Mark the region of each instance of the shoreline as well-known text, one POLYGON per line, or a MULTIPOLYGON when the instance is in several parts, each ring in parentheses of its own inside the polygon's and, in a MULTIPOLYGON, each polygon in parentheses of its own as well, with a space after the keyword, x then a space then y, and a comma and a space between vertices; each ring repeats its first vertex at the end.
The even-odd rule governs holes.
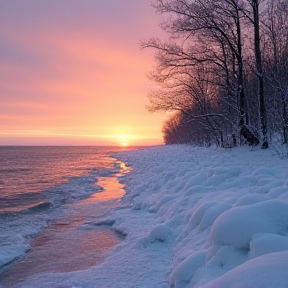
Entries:
MULTIPOLYGON (((115 165, 119 166, 119 172, 118 170, 102 173, 105 176, 97 177, 95 184, 97 188, 95 193, 83 199, 80 198, 76 201, 64 204, 61 208, 61 217, 49 217, 52 219, 47 222, 46 226, 30 237, 27 237, 27 249, 10 261, 0 267, 0 287, 22 287, 22 283, 31 277, 37 276, 43 273, 68 273, 88 269, 103 262, 111 249, 123 240, 124 235, 111 228, 111 224, 96 224, 101 222, 101 217, 119 205, 119 200, 125 193, 123 186, 117 179, 129 171, 125 164, 111 156, 109 156, 115 165)), ((10 250, 14 248, 4 245, 0 254, 1 260, 5 260, 5 256, 12 256, 10 250)), ((38 211, 39 212, 51 214, 55 209, 48 211, 50 207, 38 211)))
POLYGON ((197 148, 185 145, 151 147, 144 150, 117 153, 115 157, 133 169, 118 180, 125 185, 126 193, 119 206, 101 220, 110 224, 112 228, 126 235, 125 239, 113 249, 103 263, 85 270, 71 273, 42 274, 41 279, 31 278, 23 288, 31 286, 45 288, 62 285, 69 287, 90 288, 94 287, 127 288, 137 287, 146 288, 179 288, 221 288, 225 287, 234 288, 260 287, 265 288, 286 288, 288 281, 287 271, 288 267, 288 181, 287 163, 272 155, 270 150, 265 151, 258 149, 251 151, 246 147, 230 149, 210 148, 197 148))

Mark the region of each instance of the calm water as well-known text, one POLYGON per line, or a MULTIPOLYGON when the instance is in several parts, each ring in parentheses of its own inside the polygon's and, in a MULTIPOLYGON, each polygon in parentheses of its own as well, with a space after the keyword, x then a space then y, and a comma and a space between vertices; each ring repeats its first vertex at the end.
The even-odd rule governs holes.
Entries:
POLYGON ((117 205, 113 200, 118 199, 124 194, 123 185, 118 182, 118 177, 122 177, 129 170, 124 164, 113 157, 113 153, 129 150, 134 148, 80 147, 2 147, 0 149, 0 268, 0 288, 2 281, 8 287, 15 281, 20 281, 38 273, 64 270, 64 272, 81 270, 94 265, 103 260, 104 254, 121 240, 121 236, 117 235, 108 227, 101 227, 94 224, 110 209, 117 205), (66 250, 60 248, 66 245, 67 239, 74 239, 77 246, 67 245, 66 250), (39 265, 39 259, 44 259, 45 265, 39 265), (81 254, 83 258, 79 258, 81 254))

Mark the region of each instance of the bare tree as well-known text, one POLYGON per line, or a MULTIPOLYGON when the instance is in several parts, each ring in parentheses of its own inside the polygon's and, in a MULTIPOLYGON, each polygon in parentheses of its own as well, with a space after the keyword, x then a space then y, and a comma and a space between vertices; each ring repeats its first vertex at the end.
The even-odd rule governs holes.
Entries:
MULTIPOLYGON (((155 38, 142 41, 141 48, 155 48, 156 67, 149 77, 159 86, 149 94, 150 104, 147 108, 152 111, 176 111, 178 116, 173 120, 174 134, 187 140, 181 133, 183 127, 197 131, 186 123, 192 123, 198 127, 202 133, 219 145, 223 145, 225 136, 229 134, 233 135, 233 143, 245 140, 251 145, 258 145, 262 139, 262 148, 268 148, 268 136, 272 136, 273 131, 280 131, 284 143, 288 142, 288 44, 288 0, 154 0, 153 5, 157 12, 168 16, 162 23, 162 28, 172 36, 166 44, 155 38), (174 123, 177 117, 177 125, 174 123)), ((173 123, 168 121, 165 130, 173 123)))
POLYGON ((259 109, 261 128, 262 140, 262 144, 261 148, 265 149, 268 148, 267 129, 267 118, 265 101, 264 86, 264 75, 263 70, 261 50, 260 43, 260 14, 259 9, 261 4, 264 0, 248 0, 249 6, 250 4, 251 11, 247 10, 246 8, 243 10, 248 20, 252 23, 254 35, 254 44, 255 66, 255 73, 257 77, 258 83, 258 89, 259 109))
MULTIPOLYGON (((159 13, 168 13, 173 16, 167 21, 162 24, 164 30, 172 34, 179 44, 163 44, 154 39, 142 42, 142 48, 150 47, 155 48, 159 51, 156 57, 158 61, 158 69, 152 78, 158 82, 171 77, 177 69, 177 73, 183 73, 183 67, 202 65, 204 63, 220 76, 215 80, 214 76, 214 89, 221 92, 222 97, 221 101, 226 103, 226 107, 234 130, 238 130, 239 124, 242 135, 253 145, 260 143, 249 127, 249 118, 247 114, 246 100, 244 80, 244 64, 242 48, 242 31, 241 20, 245 15, 242 11, 244 10, 242 1, 234 0, 196 0, 192 1, 184 0, 156 0, 153 5, 159 13), (233 115, 238 115, 238 121, 232 118, 233 115)), ((172 101, 171 97, 162 97, 163 100, 168 98, 172 101)))
POLYGON ((269 112, 268 110, 269 119, 268 123, 271 131, 277 132, 279 131, 282 135, 282 142, 288 144, 288 114, 287 110, 288 94, 288 2, 283 0, 274 0, 269 3, 267 9, 265 16, 264 28, 265 44, 264 62, 265 68, 266 89, 270 96, 266 100, 269 106, 269 112))
POLYGON ((162 130, 165 144, 177 144, 186 143, 193 144, 199 146, 209 146, 216 142, 206 125, 202 125, 201 119, 196 119, 192 120, 191 118, 186 115, 183 115, 180 111, 171 115, 168 120, 165 121, 162 130))
MULTIPOLYGON (((158 82, 162 86, 158 89, 153 91, 148 95, 150 104, 147 109, 153 112, 162 110, 167 111, 176 111, 187 117, 191 120, 197 121, 198 125, 200 122, 202 127, 205 127, 205 131, 209 130, 218 145, 222 145, 221 138, 224 132, 231 130, 233 123, 229 118, 222 110, 220 106, 219 97, 220 93, 219 88, 213 83, 217 82, 217 74, 215 71, 211 71, 210 67, 203 63, 193 67, 181 67, 181 70, 176 69, 172 72, 170 71, 169 77, 165 77, 158 82)), ((159 78, 158 73, 155 77, 159 78)))

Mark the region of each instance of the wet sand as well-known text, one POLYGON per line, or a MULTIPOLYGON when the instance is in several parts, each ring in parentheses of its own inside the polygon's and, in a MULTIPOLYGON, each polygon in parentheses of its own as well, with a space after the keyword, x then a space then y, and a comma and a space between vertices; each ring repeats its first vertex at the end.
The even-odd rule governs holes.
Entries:
POLYGON ((32 239, 31 244, 31 250, 25 254, 25 256, 6 267, 0 275, 0 287, 10 288, 19 283, 16 287, 21 287, 21 282, 31 277, 41 277, 40 273, 65 273, 87 269, 103 262, 113 247, 120 243, 123 239, 123 235, 120 235, 108 225, 100 226, 88 224, 97 221, 101 215, 106 214, 109 209, 116 207, 119 203, 118 201, 125 193, 123 185, 119 183, 116 176, 102 177, 98 179, 97 185, 103 187, 103 192, 97 193, 86 199, 67 205, 69 217, 54 221, 41 233, 32 239))

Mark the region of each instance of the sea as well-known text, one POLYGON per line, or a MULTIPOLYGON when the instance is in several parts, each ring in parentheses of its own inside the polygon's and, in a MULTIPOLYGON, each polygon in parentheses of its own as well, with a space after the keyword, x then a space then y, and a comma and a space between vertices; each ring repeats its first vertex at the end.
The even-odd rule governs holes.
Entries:
POLYGON ((12 284, 44 272, 67 272, 81 270, 100 263, 114 246, 124 237, 112 229, 113 222, 102 221, 110 210, 116 208, 121 198, 125 193, 124 186, 119 180, 127 174, 132 169, 115 158, 115 154, 123 151, 141 149, 136 147, 89 147, 79 146, 73 147, 39 146, 0 146, 0 287, 14 287, 12 284), (41 270, 38 261, 44 257, 41 270), (75 245, 67 245, 67 239, 75 245), (93 256, 90 263, 88 257, 93 256), (79 253, 83 257, 79 259, 79 253), (20 276, 15 278, 16 274, 20 276))

